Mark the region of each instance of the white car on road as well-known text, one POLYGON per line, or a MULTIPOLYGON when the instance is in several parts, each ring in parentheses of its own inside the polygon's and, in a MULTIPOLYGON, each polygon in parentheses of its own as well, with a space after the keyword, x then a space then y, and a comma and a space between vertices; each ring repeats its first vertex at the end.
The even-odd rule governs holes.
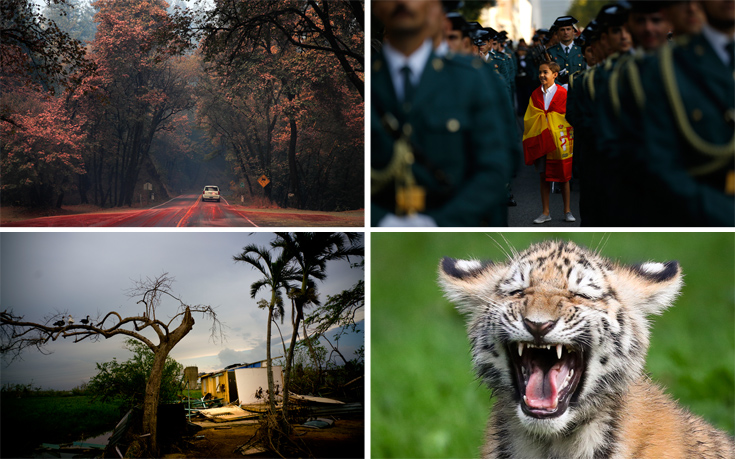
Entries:
POLYGON ((205 186, 203 190, 202 197, 202 201, 209 200, 215 200, 218 202, 220 201, 220 197, 219 190, 217 186, 205 186))

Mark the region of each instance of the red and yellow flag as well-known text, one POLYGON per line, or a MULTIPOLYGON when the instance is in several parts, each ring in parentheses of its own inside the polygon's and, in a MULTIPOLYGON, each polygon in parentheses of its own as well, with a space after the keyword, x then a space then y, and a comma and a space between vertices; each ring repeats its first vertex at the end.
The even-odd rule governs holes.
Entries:
POLYGON ((573 135, 573 127, 565 120, 567 90, 557 84, 556 91, 547 111, 544 107, 543 93, 540 86, 533 92, 524 118, 524 126, 523 143, 525 162, 529 166, 537 159, 546 155, 546 168, 545 177, 547 181, 564 182, 569 181, 572 177, 573 135))

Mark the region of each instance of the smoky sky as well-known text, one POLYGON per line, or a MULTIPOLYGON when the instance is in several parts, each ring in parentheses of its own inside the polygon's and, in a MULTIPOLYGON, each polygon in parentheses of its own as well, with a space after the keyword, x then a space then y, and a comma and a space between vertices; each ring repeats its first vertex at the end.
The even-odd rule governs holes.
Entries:
MULTIPOLYGON (((197 366, 200 371, 213 371, 234 363, 247 363, 265 359, 267 310, 256 308, 257 299, 269 298, 270 292, 265 288, 252 300, 249 286, 263 275, 246 263, 237 263, 232 259, 248 244, 267 246, 274 237, 272 233, 212 232, 35 232, 25 233, 3 232, 0 237, 0 310, 11 310, 28 321, 43 322, 52 315, 67 311, 77 322, 89 315, 93 320, 109 311, 117 311, 122 317, 142 314, 143 306, 136 303, 140 297, 129 298, 128 293, 136 280, 155 277, 168 272, 175 280, 171 290, 188 305, 204 304, 214 306, 220 319, 225 325, 226 341, 210 339, 211 321, 195 313, 195 327, 173 350, 171 356, 185 366, 197 366)), ((61 338, 45 347, 52 354, 44 355, 33 349, 25 350, 21 359, 11 363, 4 359, 0 368, 0 379, 3 384, 33 384, 44 388, 69 389, 85 382, 96 373, 96 363, 110 361, 113 357, 123 361, 132 356, 124 346, 125 337, 118 336, 105 340, 75 343, 61 338)), ((349 288, 365 275, 361 268, 351 268, 347 260, 328 263, 326 281, 317 284, 320 300, 349 288)), ((177 311, 178 303, 164 300, 157 317, 167 322, 177 311)), ((361 333, 340 343, 349 354, 363 343, 365 334, 361 333)), ((283 345, 274 326, 272 345, 273 356, 282 355, 283 345)), ((281 329, 287 344, 290 337, 290 318, 286 317, 281 329)))

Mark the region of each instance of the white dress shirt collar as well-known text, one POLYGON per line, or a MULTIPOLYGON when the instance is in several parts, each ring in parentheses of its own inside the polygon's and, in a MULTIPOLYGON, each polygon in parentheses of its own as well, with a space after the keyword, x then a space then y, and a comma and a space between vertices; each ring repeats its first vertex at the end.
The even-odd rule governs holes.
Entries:
POLYGON ((702 33, 714 50, 717 55, 727 67, 730 63, 730 61, 734 56, 728 56, 728 53, 725 47, 728 43, 732 41, 734 37, 728 36, 725 34, 716 30, 707 24, 705 24, 702 29, 702 33))
POLYGON ((432 51, 432 41, 428 38, 416 51, 409 56, 405 56, 404 54, 392 47, 387 40, 383 46, 383 52, 396 93, 399 100, 403 100, 404 91, 403 78, 401 71, 403 67, 408 66, 411 71, 410 79, 414 87, 418 86, 424 69, 432 51))

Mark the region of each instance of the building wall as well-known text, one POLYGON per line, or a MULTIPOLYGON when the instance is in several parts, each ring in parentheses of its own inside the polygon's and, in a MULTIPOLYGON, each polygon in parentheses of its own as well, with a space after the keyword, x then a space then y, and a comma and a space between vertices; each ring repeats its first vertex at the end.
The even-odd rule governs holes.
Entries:
POLYGON ((533 25, 534 29, 551 27, 557 17, 564 16, 568 10, 572 3, 572 0, 531 0, 533 5, 533 11, 532 15, 533 19, 533 25))
MULTIPOLYGON (((264 403, 265 398, 258 399, 255 395, 260 388, 264 396, 268 389, 267 372, 267 367, 257 368, 239 368, 235 370, 237 382, 237 387, 240 404, 253 404, 264 403)), ((272 366, 273 373, 274 387, 278 386, 278 393, 282 395, 283 383, 283 367, 279 366, 272 366)))
POLYGON ((480 18, 480 23, 484 26, 488 26, 500 31, 504 30, 508 32, 508 37, 516 42, 522 37, 529 43, 534 31, 533 22, 533 7, 530 0, 497 0, 495 7, 487 8, 482 11, 480 18))
POLYGON ((203 396, 207 393, 212 394, 213 398, 223 398, 228 401, 229 396, 226 372, 222 371, 202 378, 202 392, 203 396))

